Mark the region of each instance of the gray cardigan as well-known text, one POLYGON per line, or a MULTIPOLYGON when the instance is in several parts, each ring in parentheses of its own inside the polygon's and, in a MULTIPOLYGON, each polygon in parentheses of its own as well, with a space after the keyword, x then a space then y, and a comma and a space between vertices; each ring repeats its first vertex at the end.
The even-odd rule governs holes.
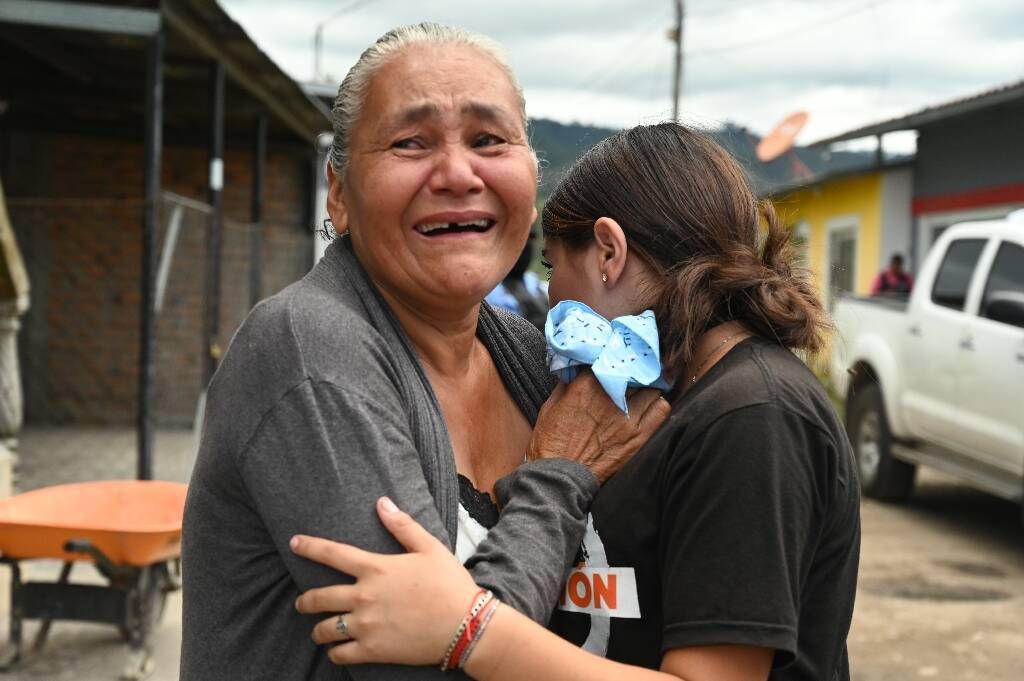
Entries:
MULTIPOLYGON (((204 431, 187 498, 183 536, 184 611, 181 679, 188 681, 366 679, 436 679, 447 677, 435 668, 372 666, 337 669, 309 638, 316 619, 297 615, 292 604, 301 591, 350 580, 327 568, 293 556, 287 540, 297 532, 331 538, 382 553, 402 550, 376 519, 375 499, 386 494, 450 547, 455 546, 458 488, 451 445, 436 398, 407 338, 355 258, 348 238, 334 242, 308 276, 257 306, 239 330, 209 388, 204 431)), ((558 460, 527 463, 497 486, 503 509, 500 521, 467 564, 479 584, 491 588, 503 600, 543 624, 550 616, 563 578, 581 542, 587 510, 599 487, 593 475, 578 463, 558 460)), ((543 362, 543 339, 527 322, 482 305, 478 331, 514 399, 532 423, 552 384, 543 362)))

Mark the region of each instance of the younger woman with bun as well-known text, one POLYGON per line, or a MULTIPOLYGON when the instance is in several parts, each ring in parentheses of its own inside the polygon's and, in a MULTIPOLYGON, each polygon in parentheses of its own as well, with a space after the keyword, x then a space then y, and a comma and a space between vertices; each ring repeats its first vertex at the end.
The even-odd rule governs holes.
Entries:
POLYGON ((679 679, 695 680, 849 680, 846 640, 853 609, 859 550, 859 491, 850 444, 824 390, 793 351, 812 354, 822 349, 830 323, 804 273, 793 266, 788 233, 768 203, 757 201, 736 161, 704 135, 675 123, 624 130, 594 147, 568 172, 542 213, 552 301, 578 300, 608 319, 653 308, 659 328, 664 377, 671 381, 672 416, 630 462, 604 485, 592 507, 588 534, 550 626, 562 639, 485 595, 447 549, 386 498, 377 503, 382 522, 411 553, 387 557, 311 537, 295 537, 293 551, 357 577, 357 584, 313 590, 299 598, 298 610, 320 616, 312 635, 338 664, 385 662, 455 666, 480 680, 679 679))

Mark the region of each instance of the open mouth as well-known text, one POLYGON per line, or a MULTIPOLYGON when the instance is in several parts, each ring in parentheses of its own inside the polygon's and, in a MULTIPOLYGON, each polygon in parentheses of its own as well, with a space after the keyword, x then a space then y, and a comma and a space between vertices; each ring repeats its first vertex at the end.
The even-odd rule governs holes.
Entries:
POLYGON ((496 220, 482 218, 465 222, 427 223, 420 224, 415 227, 416 231, 423 235, 431 237, 465 233, 471 232, 476 233, 484 233, 488 231, 496 225, 496 220))

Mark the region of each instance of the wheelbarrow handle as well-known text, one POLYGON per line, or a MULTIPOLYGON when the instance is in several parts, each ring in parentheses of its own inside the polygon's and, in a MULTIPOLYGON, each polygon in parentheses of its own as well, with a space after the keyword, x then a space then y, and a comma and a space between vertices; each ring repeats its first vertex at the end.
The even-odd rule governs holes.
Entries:
POLYGON ((116 564, 88 539, 70 539, 64 545, 64 550, 69 553, 83 553, 92 557, 101 573, 112 579, 121 578, 133 578, 137 570, 116 564))

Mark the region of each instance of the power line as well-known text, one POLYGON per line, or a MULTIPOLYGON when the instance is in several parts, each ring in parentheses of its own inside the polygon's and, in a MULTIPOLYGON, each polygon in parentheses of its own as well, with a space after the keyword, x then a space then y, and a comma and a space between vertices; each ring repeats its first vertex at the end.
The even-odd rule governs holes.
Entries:
POLYGON ((313 47, 314 51, 314 69, 313 80, 319 82, 322 77, 322 61, 323 31, 327 24, 346 13, 353 11, 373 2, 373 0, 353 0, 353 1, 337 9, 321 21, 317 23, 314 33, 313 47))
MULTIPOLYGON (((699 20, 715 18, 755 8, 763 11, 765 7, 787 3, 791 3, 791 0, 753 0, 749 2, 743 2, 731 4, 723 4, 717 0, 713 11, 708 11, 688 12, 689 16, 695 20, 699 20)), ((696 9, 700 9, 700 4, 696 9)))
POLYGON ((340 7, 318 23, 319 25, 323 25, 348 12, 359 8, 374 0, 354 0, 346 5, 340 7))
POLYGON ((686 52, 686 57, 697 58, 713 55, 771 42, 839 21, 846 18, 875 8, 892 0, 873 0, 829 17, 771 34, 747 40, 714 47, 686 52))
MULTIPOLYGON (((630 66, 634 65, 640 61, 636 57, 643 52, 637 49, 641 44, 650 40, 655 29, 663 26, 669 21, 666 13, 656 15, 652 15, 654 21, 648 21, 637 31, 630 36, 630 41, 625 49, 611 51, 609 61, 604 61, 593 68, 571 85, 569 89, 581 89, 585 90, 596 89, 610 82, 630 66)), ((656 35, 660 41, 663 35, 660 30, 656 35)))
MULTIPOLYGON (((671 21, 665 13, 651 15, 654 20, 646 23, 632 35, 630 42, 625 49, 619 49, 612 52, 611 61, 604 61, 589 71, 569 87, 573 89, 596 91, 613 82, 624 72, 628 72, 630 68, 640 62, 639 57, 642 51, 636 48, 652 38, 652 34, 657 27, 671 21)), ((703 49, 684 51, 683 56, 688 59, 714 55, 723 55, 747 47, 768 43, 842 20, 851 16, 874 9, 892 0, 872 0, 845 9, 835 14, 774 33, 750 39, 703 49)), ((764 3, 745 2, 732 5, 711 16, 719 16, 728 12, 762 7, 764 3)), ((696 15, 696 19, 708 15, 696 15)), ((659 31, 658 40, 662 37, 659 31)))

